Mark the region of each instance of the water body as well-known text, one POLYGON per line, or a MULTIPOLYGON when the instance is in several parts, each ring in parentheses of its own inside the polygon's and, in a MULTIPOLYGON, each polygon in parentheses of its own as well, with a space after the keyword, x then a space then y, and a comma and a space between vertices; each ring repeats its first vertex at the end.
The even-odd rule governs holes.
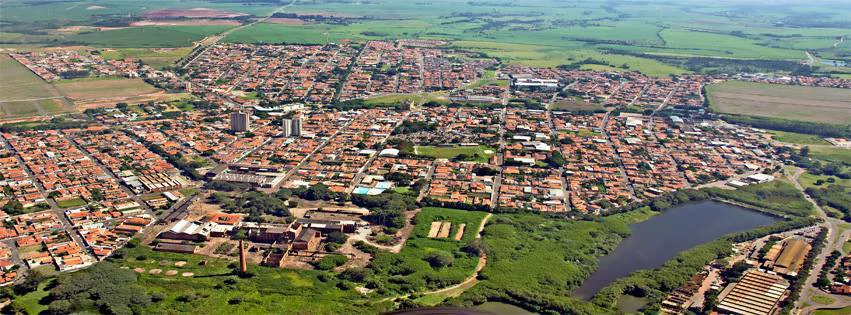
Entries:
POLYGON ((643 222, 631 226, 632 234, 618 245, 615 251, 601 258, 598 269, 581 286, 573 292, 573 296, 589 299, 603 288, 617 279, 628 275, 637 270, 658 268, 666 261, 687 249, 716 239, 730 233, 748 230, 775 222, 777 218, 743 208, 715 201, 702 201, 704 202, 691 203, 672 208, 643 222))

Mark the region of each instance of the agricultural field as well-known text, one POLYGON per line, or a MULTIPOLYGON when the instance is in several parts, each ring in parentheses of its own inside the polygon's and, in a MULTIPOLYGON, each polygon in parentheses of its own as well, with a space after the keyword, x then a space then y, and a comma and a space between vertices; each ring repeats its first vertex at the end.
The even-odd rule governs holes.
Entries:
MULTIPOLYGON (((716 57, 741 60, 781 60, 795 63, 806 59, 805 50, 812 53, 820 60, 847 60, 851 45, 838 39, 851 37, 846 17, 851 15, 851 8, 830 2, 818 5, 791 4, 782 6, 763 5, 745 6, 702 0, 674 4, 662 1, 643 2, 594 0, 568 4, 555 0, 536 0, 517 5, 512 3, 445 0, 422 2, 376 0, 366 4, 352 0, 329 0, 281 2, 228 2, 195 0, 185 1, 146 0, 134 2, 107 0, 94 4, 84 1, 50 2, 38 3, 35 11, 26 5, 37 5, 23 0, 4 1, 0 6, 4 14, 0 22, 13 23, 0 36, 4 43, 55 45, 84 44, 105 47, 185 47, 205 36, 219 33, 240 23, 257 21, 277 11, 283 15, 229 33, 222 41, 240 43, 296 43, 319 44, 347 39, 358 41, 385 39, 415 38, 448 40, 454 47, 468 47, 511 63, 522 63, 537 66, 554 66, 579 62, 590 57, 607 65, 587 64, 582 68, 613 70, 636 70, 655 76, 684 73, 686 69, 659 61, 657 57, 678 58, 683 62, 695 57, 716 57), (173 19, 184 16, 190 19, 159 21, 151 18, 173 19), (90 31, 107 24, 110 30, 90 31)), ((826 72, 851 73, 851 68, 831 66, 817 61, 815 66, 826 72)))
POLYGON ((232 27, 225 25, 206 25, 202 26, 150 26, 126 28, 91 32, 71 35, 64 37, 65 41, 69 43, 102 47, 129 47, 133 48, 144 47, 183 47, 192 46, 194 42, 198 41, 210 35, 220 33, 232 27))
POLYGON ((750 115, 804 121, 838 124, 851 124, 851 115, 847 115, 851 109, 851 90, 843 89, 779 85, 736 81, 730 81, 706 87, 712 110, 723 113, 750 115))
POLYGON ((0 86, 2 90, 0 94, 0 119, 6 119, 23 118, 42 115, 54 114, 73 110, 73 105, 64 98, 57 89, 37 76, 28 69, 3 53, 0 57, 0 86))

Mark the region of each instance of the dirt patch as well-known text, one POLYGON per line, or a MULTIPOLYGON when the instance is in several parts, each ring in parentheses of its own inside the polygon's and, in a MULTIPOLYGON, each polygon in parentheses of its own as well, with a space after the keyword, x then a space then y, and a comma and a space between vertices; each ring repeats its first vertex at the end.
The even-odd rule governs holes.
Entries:
POLYGON ((299 12, 298 15, 301 16, 321 16, 326 17, 349 18, 359 18, 362 16, 359 16, 348 14, 338 12, 322 11, 308 12, 310 11, 306 12, 299 12))
POLYGON ((441 226, 441 222, 439 221, 435 221, 431 223, 430 229, 428 234, 428 238, 432 238, 436 237, 438 233, 441 226))
POLYGON ((459 241, 462 239, 465 232, 465 230, 466 224, 460 224, 458 227, 458 229, 454 237, 455 240, 459 241))
POLYGON ((160 19, 165 18, 232 18, 243 16, 248 16, 248 14, 237 12, 233 12, 221 10, 206 8, 178 9, 163 9, 147 12, 142 14, 142 18, 156 18, 160 19))
POLYGON ((271 18, 265 21, 271 23, 289 25, 302 25, 306 23, 304 20, 296 18, 271 18))
POLYGON ((441 227, 440 225, 440 230, 437 235, 437 238, 445 238, 449 237, 450 232, 451 228, 451 222, 442 222, 441 227))
POLYGON ((191 20, 149 20, 137 21, 130 23, 130 26, 183 26, 206 25, 241 25, 238 21, 233 20, 219 19, 193 19, 191 20))

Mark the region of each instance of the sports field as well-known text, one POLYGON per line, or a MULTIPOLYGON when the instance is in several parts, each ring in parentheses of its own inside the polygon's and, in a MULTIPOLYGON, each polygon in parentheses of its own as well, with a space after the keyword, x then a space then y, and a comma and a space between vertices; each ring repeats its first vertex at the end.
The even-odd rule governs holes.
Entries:
POLYGON ((37 76, 28 69, 3 53, 0 57, 0 94, 0 119, 12 119, 59 113, 73 110, 72 104, 62 97, 58 90, 37 76))
POLYGON ((431 157, 441 159, 455 159, 463 155, 465 161, 473 161, 485 163, 494 155, 495 151, 493 148, 486 146, 481 145, 477 146, 459 146, 449 147, 427 146, 416 146, 415 151, 418 155, 431 157))
POLYGON ((713 110, 724 113, 740 114, 788 119, 792 120, 839 124, 851 124, 851 90, 845 89, 823 88, 756 83, 736 81, 729 81, 724 83, 709 85, 707 89, 711 106, 713 110))

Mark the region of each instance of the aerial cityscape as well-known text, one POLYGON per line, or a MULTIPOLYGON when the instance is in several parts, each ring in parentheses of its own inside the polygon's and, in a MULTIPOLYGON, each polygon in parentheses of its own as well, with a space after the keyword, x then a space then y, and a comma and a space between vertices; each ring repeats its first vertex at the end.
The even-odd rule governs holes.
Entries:
POLYGON ((840 0, 717 1, 543 0, 500 1, 278 0, 55 0, 0 0, 0 256, 0 314, 661 314, 820 315, 851 314, 851 48, 851 4, 840 0))

